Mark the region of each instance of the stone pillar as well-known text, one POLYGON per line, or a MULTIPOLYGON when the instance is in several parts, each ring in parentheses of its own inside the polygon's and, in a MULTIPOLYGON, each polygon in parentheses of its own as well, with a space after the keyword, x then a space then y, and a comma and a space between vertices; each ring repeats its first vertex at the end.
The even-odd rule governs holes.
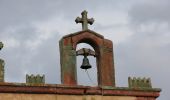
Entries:
POLYGON ((99 63, 98 68, 100 76, 99 83, 99 85, 104 86, 115 86, 115 81, 114 66, 113 52, 113 48, 112 41, 104 39, 103 41, 105 42, 103 43, 102 47, 98 48, 100 49, 100 53, 99 57, 100 55, 99 59, 100 59, 98 63, 99 63))
POLYGON ((77 85, 77 77, 76 62, 76 52, 73 48, 71 42, 71 38, 67 38, 65 39, 61 39, 60 42, 60 55, 61 71, 61 83, 67 85, 77 85))

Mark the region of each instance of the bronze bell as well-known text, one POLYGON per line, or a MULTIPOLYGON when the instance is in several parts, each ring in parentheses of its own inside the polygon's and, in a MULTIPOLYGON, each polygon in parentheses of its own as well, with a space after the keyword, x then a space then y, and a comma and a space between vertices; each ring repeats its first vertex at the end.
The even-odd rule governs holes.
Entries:
POLYGON ((88 56, 84 56, 83 61, 81 67, 81 69, 87 69, 91 68, 91 66, 87 57, 88 56))

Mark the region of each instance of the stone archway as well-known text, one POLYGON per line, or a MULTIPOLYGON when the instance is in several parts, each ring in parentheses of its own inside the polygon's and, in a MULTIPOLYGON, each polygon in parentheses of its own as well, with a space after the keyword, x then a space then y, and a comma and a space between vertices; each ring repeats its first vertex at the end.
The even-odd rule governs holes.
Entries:
POLYGON ((77 81, 76 66, 76 47, 78 43, 86 43, 92 46, 97 54, 96 58, 97 60, 97 65, 98 75, 97 73, 98 79, 98 85, 101 86, 115 86, 115 80, 114 69, 113 50, 112 42, 110 40, 104 39, 104 37, 95 32, 94 32, 90 30, 84 30, 86 31, 81 31, 76 33, 67 35, 63 37, 60 41, 60 52, 61 60, 60 58, 61 66, 61 80, 63 84, 68 85, 77 85, 77 81))

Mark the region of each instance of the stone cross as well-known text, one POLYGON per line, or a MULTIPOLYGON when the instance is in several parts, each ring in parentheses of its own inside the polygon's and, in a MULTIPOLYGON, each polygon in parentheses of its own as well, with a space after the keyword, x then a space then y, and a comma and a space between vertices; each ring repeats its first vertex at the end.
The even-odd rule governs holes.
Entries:
POLYGON ((82 17, 83 18, 77 17, 75 20, 75 22, 78 23, 82 23, 82 30, 87 30, 88 28, 88 24, 92 25, 94 21, 94 19, 92 18, 88 19, 87 17, 87 13, 88 13, 86 10, 81 13, 82 17))

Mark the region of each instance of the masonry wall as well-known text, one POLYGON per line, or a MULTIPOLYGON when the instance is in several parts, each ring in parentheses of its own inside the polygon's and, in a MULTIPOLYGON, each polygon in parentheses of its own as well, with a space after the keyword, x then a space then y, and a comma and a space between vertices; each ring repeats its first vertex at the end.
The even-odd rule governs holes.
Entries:
POLYGON ((0 100, 137 100, 136 97, 124 96, 125 97, 117 96, 107 96, 91 95, 84 96, 78 95, 80 96, 76 95, 64 95, 48 94, 21 94, 5 93, 0 93, 0 100))

